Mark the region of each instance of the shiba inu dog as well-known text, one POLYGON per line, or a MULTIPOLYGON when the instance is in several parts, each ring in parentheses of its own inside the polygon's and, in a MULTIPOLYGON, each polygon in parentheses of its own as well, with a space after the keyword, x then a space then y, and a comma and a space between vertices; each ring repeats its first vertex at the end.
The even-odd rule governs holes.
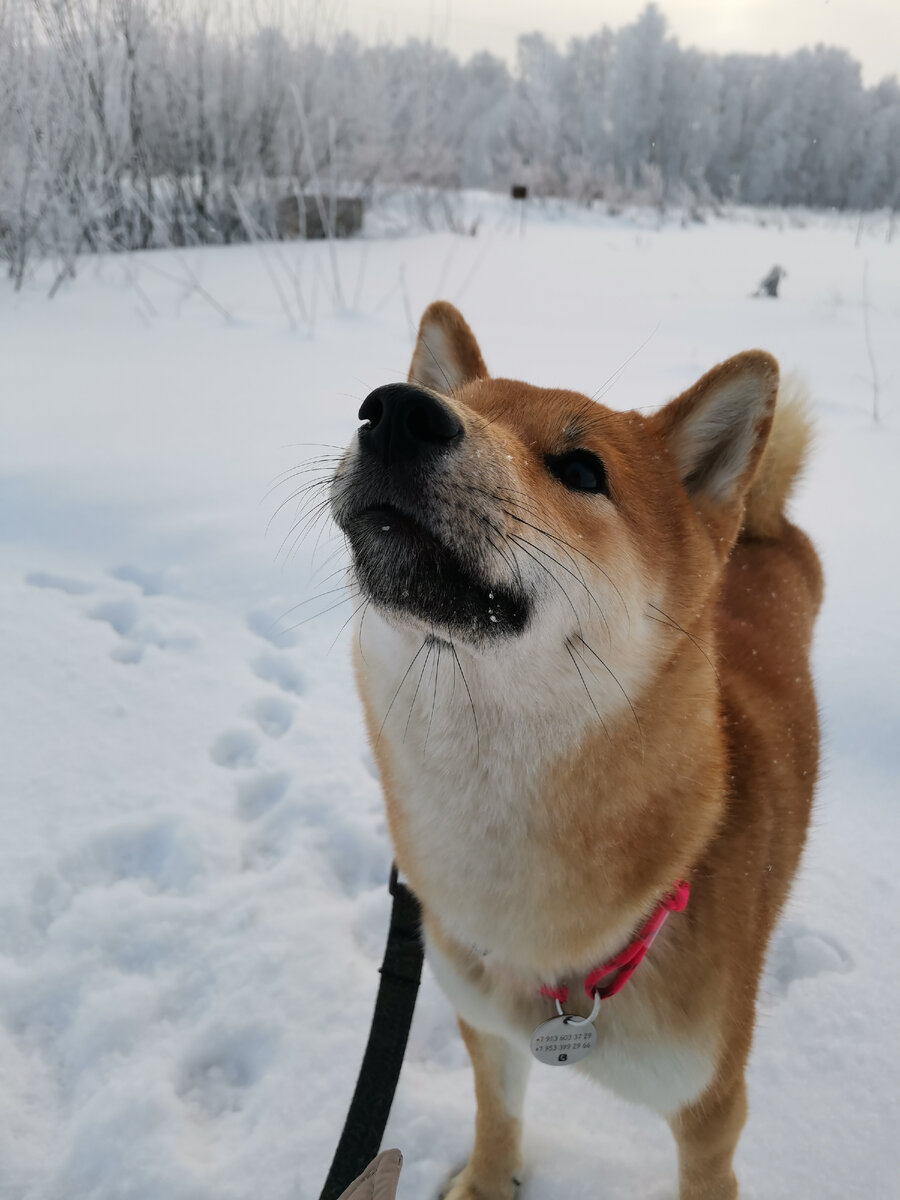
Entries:
POLYGON ((350 543, 354 578, 367 602, 356 644, 356 675, 381 776, 397 862, 421 902, 428 959, 453 1006, 474 1067, 477 1108, 474 1148, 468 1165, 448 1185, 447 1200, 509 1200, 520 1181, 521 1108, 531 1054, 557 1065, 571 1064, 630 1100, 646 1104, 666 1118, 678 1143, 681 1200, 732 1200, 739 1193, 731 1161, 746 1115, 744 1071, 753 1033, 756 993, 767 944, 803 847, 817 769, 817 713, 807 656, 823 581, 812 543, 783 514, 810 437, 802 406, 779 382, 777 363, 761 350, 743 353, 718 366, 653 415, 612 411, 579 394, 490 377, 472 331, 454 307, 439 301, 424 313, 407 383, 378 388, 361 405, 361 424, 330 485, 332 513, 350 543))

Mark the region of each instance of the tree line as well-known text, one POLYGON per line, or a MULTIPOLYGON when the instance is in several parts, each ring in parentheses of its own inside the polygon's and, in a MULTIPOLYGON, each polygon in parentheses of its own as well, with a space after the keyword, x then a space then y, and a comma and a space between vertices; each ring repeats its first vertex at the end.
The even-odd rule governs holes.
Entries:
POLYGON ((19 283, 31 258, 54 255, 70 266, 82 252, 233 241, 278 235, 278 206, 288 196, 371 195, 380 186, 403 186, 441 193, 460 188, 504 189, 522 183, 533 193, 615 205, 635 199, 662 205, 738 203, 867 209, 900 207, 900 86, 894 77, 864 88, 859 64, 844 50, 819 46, 789 55, 711 54, 680 45, 654 4, 626 27, 574 39, 562 50, 536 32, 519 38, 515 67, 486 52, 464 61, 428 42, 368 45, 323 26, 321 4, 263 20, 257 7, 230 10, 219 0, 0 0, 0 252, 19 283))

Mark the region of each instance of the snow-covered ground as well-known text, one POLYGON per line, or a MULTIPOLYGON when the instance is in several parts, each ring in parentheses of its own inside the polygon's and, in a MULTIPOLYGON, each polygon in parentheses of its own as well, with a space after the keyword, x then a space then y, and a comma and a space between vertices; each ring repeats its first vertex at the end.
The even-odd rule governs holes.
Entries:
MULTIPOLYGON (((900 498, 900 241, 837 219, 758 223, 749 215, 700 227, 549 212, 531 215, 525 233, 498 203, 476 236, 377 237, 336 247, 348 313, 333 311, 329 247, 241 248, 92 260, 48 303, 49 270, 17 296, 0 286, 0 805, 0 1198, 9 1200, 315 1200, 327 1170, 365 1044, 386 925, 390 849, 348 663, 350 603, 339 604, 340 546, 327 529, 292 547, 289 504, 265 526, 301 476, 277 485, 278 473, 347 442, 366 392, 405 373, 413 319, 438 294, 460 303, 494 372, 587 391, 617 407, 656 406, 729 353, 760 344, 806 374, 816 399, 821 439, 795 511, 824 554, 828 591, 815 649, 826 740, 817 816, 799 883, 771 954, 750 1072, 750 1118, 738 1152, 745 1197, 889 1200, 900 1195, 900 1037, 895 1009, 900 986, 900 721, 897 532, 900 498), (881 384, 882 423, 874 426, 861 300, 867 260, 870 334, 881 384), (788 269, 778 301, 748 298, 773 262, 788 269)), ((675 1152, 663 1122, 573 1078, 534 1067, 527 1106, 527 1195, 549 1199, 675 1197, 675 1152)), ((387 1139, 406 1153, 401 1198, 427 1200, 469 1150, 473 1109, 471 1077, 450 1010, 427 971, 387 1139)))

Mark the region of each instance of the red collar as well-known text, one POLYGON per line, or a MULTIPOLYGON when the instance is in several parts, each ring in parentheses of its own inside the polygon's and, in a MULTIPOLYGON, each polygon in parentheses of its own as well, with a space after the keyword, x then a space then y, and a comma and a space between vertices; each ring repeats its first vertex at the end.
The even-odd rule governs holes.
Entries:
MULTIPOLYGON (((593 1000, 595 995, 604 1000, 616 995, 626 984, 642 961, 667 918, 670 912, 681 912, 687 907, 691 887, 687 881, 677 881, 671 892, 660 901, 647 921, 641 926, 633 940, 616 956, 593 969, 584 979, 584 988, 588 998, 593 1000), (612 976, 605 984, 600 982, 612 976)), ((541 994, 562 1004, 568 999, 569 989, 564 985, 553 987, 542 985, 539 990, 541 994)))

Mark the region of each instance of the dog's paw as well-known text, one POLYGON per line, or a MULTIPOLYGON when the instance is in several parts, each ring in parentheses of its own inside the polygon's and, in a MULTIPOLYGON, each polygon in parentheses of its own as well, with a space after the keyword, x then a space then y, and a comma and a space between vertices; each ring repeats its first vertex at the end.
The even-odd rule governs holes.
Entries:
POLYGON ((449 1179, 438 1200, 514 1200, 520 1194, 521 1182, 517 1176, 510 1176, 507 1182, 487 1181, 477 1180, 468 1166, 449 1179))

